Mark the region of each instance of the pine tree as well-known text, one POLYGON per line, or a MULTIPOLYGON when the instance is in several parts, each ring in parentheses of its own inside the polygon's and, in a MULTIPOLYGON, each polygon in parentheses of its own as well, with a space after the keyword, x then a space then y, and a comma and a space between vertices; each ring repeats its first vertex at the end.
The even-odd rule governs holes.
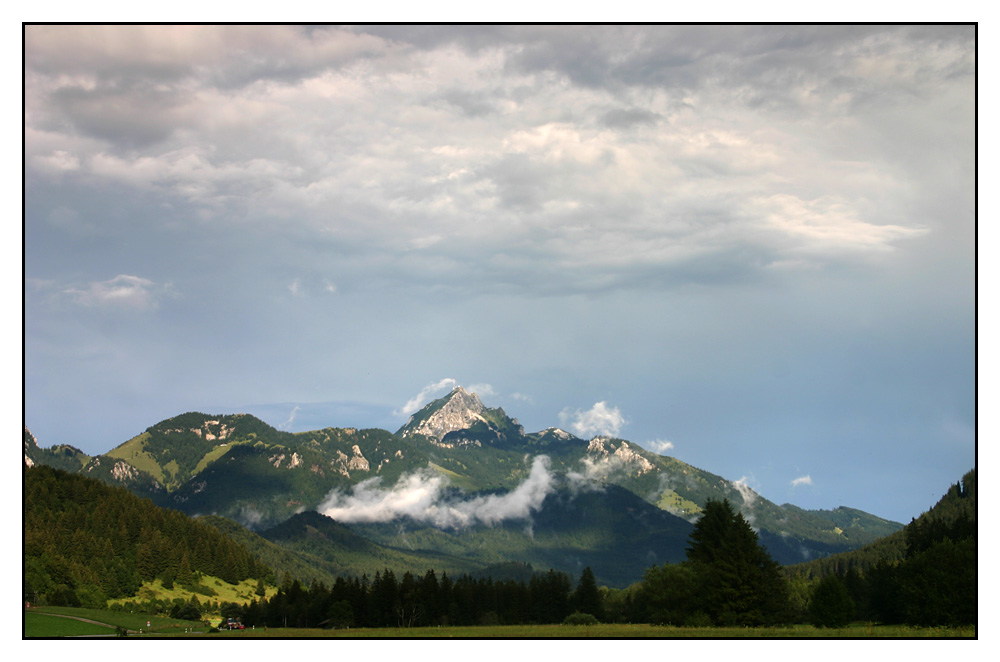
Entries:
POLYGON ((706 504, 702 518, 696 523, 691 535, 687 556, 700 577, 702 588, 700 606, 717 624, 764 625, 786 622, 789 617, 788 588, 778 565, 759 544, 758 537, 741 513, 735 512, 727 500, 720 501, 710 500, 706 504))
POLYGON ((594 574, 589 566, 583 570, 577 587, 572 597, 572 603, 575 610, 579 612, 592 615, 602 622, 605 617, 600 592, 598 588, 594 574))

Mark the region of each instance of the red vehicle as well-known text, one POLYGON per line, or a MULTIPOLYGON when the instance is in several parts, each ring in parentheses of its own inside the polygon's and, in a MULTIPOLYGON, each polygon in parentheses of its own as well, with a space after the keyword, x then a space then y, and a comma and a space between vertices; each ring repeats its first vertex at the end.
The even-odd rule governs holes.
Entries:
POLYGON ((229 618, 219 629, 238 630, 242 630, 246 628, 242 623, 235 619, 229 618))

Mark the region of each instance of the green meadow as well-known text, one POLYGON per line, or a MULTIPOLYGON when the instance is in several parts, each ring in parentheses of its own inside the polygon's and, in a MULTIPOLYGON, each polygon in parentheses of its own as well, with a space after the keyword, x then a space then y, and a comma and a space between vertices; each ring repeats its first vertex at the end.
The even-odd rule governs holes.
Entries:
POLYGON ((24 637, 115 636, 119 628, 127 629, 128 636, 189 637, 220 639, 272 638, 360 638, 383 639, 403 638, 458 639, 493 638, 520 639, 548 638, 559 639, 607 638, 700 639, 734 639, 738 638, 775 639, 832 638, 836 639, 895 638, 976 638, 976 627, 932 628, 854 624, 844 628, 817 628, 809 625, 769 628, 706 628, 658 626, 643 624, 603 624, 588 626, 556 625, 482 626, 405 628, 365 628, 332 630, 288 628, 262 628, 233 631, 210 632, 203 623, 126 612, 62 607, 41 607, 25 612, 24 637))

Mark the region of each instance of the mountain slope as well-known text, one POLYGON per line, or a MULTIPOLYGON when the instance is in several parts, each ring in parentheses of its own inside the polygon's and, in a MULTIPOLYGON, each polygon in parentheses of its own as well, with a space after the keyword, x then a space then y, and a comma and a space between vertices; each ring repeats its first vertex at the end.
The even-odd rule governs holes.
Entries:
POLYGON ((880 563, 894 566, 906 558, 908 551, 920 547, 919 538, 936 538, 956 526, 971 526, 974 532, 977 519, 977 490, 976 469, 965 474, 960 482, 951 486, 942 498, 926 512, 915 518, 903 528, 858 549, 834 554, 828 557, 788 566, 787 571, 790 575, 811 578, 821 578, 830 574, 842 575, 852 568, 864 574, 880 563))
POLYGON ((200 572, 235 584, 243 579, 270 576, 270 569, 254 560, 250 553, 215 530, 201 524, 176 511, 162 509, 122 488, 110 486, 88 477, 44 466, 23 469, 23 551, 25 591, 49 604, 103 607, 107 598, 129 597, 135 594, 143 582, 159 577, 191 582, 191 574, 200 572))
MULTIPOLYGON (((667 456, 658 455, 622 439, 600 436, 586 441, 555 427, 529 434, 500 408, 487 408, 476 395, 460 387, 416 412, 397 434, 375 429, 329 428, 299 433, 282 432, 249 415, 210 415, 193 412, 162 421, 104 455, 89 458, 68 450, 45 452, 25 438, 25 462, 81 464, 79 471, 193 515, 220 515, 262 532, 303 511, 322 510, 330 498, 342 504, 360 504, 359 498, 390 500, 401 498, 409 487, 431 488, 425 508, 447 505, 445 489, 473 499, 479 494, 513 494, 529 480, 533 459, 544 455, 551 483, 581 496, 581 486, 604 487, 603 496, 586 502, 596 513, 616 485, 658 512, 694 522, 709 499, 728 499, 756 529, 772 556, 781 563, 794 563, 856 548, 900 529, 901 525, 854 509, 810 510, 772 503, 739 481, 732 481, 667 456)), ((468 556, 470 545, 460 539, 477 537, 483 550, 511 545, 524 549, 539 545, 487 530, 423 534, 447 550, 468 556)), ((475 563, 533 560, 483 552, 475 563)), ((377 541, 412 552, 401 542, 391 540, 373 524, 370 534, 381 536, 377 541)), ((531 557, 542 567, 555 557, 531 557)), ((389 515, 389 527, 403 515, 389 515)), ((545 518, 543 511, 534 513, 534 519, 545 518)), ((424 544, 422 554, 433 548, 424 544)))
POLYGON ((529 564, 538 570, 554 569, 577 576, 588 565, 603 584, 621 588, 638 581, 649 565, 683 560, 691 524, 652 506, 623 488, 608 485, 603 489, 573 493, 567 486, 548 495, 540 508, 530 517, 509 519, 494 525, 479 524, 461 528, 441 528, 408 518, 387 522, 344 525, 316 512, 304 512, 261 534, 265 539, 340 566, 344 574, 373 573, 388 566, 398 572, 424 573, 429 569, 455 575, 507 564, 529 564))
POLYGON ((71 472, 79 472, 91 458, 76 447, 68 445, 59 445, 44 449, 39 446, 36 439, 26 426, 23 431, 24 459, 24 465, 29 467, 39 465, 49 466, 71 472))

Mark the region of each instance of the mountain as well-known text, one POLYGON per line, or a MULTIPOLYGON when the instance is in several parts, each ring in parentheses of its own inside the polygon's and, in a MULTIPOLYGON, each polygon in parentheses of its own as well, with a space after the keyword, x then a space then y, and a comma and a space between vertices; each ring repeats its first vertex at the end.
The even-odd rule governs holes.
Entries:
POLYGON ((444 447, 464 446, 500 445, 523 438, 525 429, 515 420, 508 417, 502 408, 486 408, 475 393, 469 393, 459 385, 449 394, 428 404, 415 414, 395 433, 403 438, 419 435, 436 445, 444 447))
MULTIPOLYGON (((586 440, 554 427, 529 434, 500 408, 487 408, 476 394, 459 387, 415 412, 396 433, 376 429, 328 428, 298 433, 283 432, 248 414, 214 415, 192 412, 161 421, 101 456, 89 457, 69 446, 42 450, 25 429, 25 462, 58 466, 122 486, 159 504, 193 515, 220 515, 258 532, 267 532, 296 516, 313 510, 336 517, 338 524, 384 548, 377 553, 405 564, 433 558, 439 567, 476 568, 510 562, 572 570, 581 558, 605 569, 600 578, 616 582, 640 578, 642 562, 630 558, 621 571, 603 559, 624 558, 630 548, 652 551, 648 558, 673 559, 686 542, 686 531, 709 499, 728 499, 755 528, 774 559, 786 565, 854 549, 899 530, 903 526, 856 509, 810 510, 771 502, 746 486, 614 437, 600 436, 586 440), (633 514, 653 528, 628 524, 633 514)), ((281 538, 280 545, 291 545, 294 537, 281 538)), ((359 568, 361 555, 349 556, 359 568)))
POLYGON ((79 449, 69 445, 59 445, 46 449, 40 448, 36 439, 26 426, 23 433, 24 455, 24 465, 29 467, 39 465, 45 465, 75 473, 80 471, 91 458, 79 449))
POLYGON ((418 553, 435 562, 427 567, 448 569, 449 573, 489 568, 516 560, 540 569, 553 568, 577 577, 585 567, 590 567, 601 583, 612 587, 623 588, 639 580, 646 568, 658 564, 683 561, 692 524, 655 507, 624 488, 607 485, 579 491, 567 485, 550 493, 530 517, 508 519, 493 525, 478 524, 462 529, 439 528, 420 521, 354 524, 351 529, 386 547, 418 553))
POLYGON ((967 533, 966 528, 975 531, 977 519, 977 490, 976 469, 965 473, 960 482, 951 486, 938 502, 903 528, 858 549, 839 553, 822 558, 789 566, 786 571, 792 576, 818 579, 830 574, 842 575, 852 568, 863 574, 880 564, 896 565, 904 560, 909 552, 924 545, 923 539, 939 537, 951 537, 957 530, 959 538, 967 533))

